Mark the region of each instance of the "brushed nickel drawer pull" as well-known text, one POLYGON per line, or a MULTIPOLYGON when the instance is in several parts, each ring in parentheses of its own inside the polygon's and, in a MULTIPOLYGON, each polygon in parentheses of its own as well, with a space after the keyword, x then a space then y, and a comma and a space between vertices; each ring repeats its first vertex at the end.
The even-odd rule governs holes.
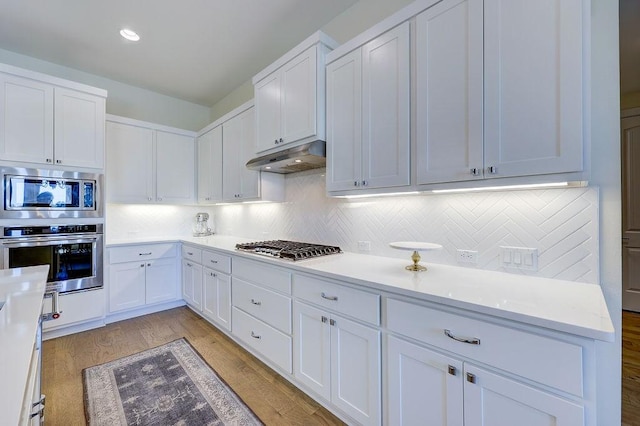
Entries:
POLYGON ((471 383, 476 383, 476 376, 474 374, 470 373, 466 373, 466 380, 471 383))
POLYGON ((259 306, 261 305, 261 301, 257 301, 252 298, 251 301, 252 304, 259 306))
POLYGON ((476 338, 465 338, 457 337, 452 334, 450 330, 446 329, 445 328, 444 333, 444 334, 448 337, 459 342, 475 345, 480 345, 480 339, 476 338))
POLYGON ((251 337, 255 338, 256 339, 261 339, 261 336, 260 335, 256 335, 252 330, 251 333, 251 337))
POLYGON ((193 252, 187 252, 188 255, 192 256, 193 254, 193 252))
POLYGON ((327 296, 325 292, 322 292, 321 295, 321 297, 327 300, 336 301, 338 300, 338 297, 336 296, 327 296))
POLYGON ((139 253, 140 256, 147 256, 152 254, 152 252, 149 252, 145 253, 139 253))
POLYGON ((451 375, 456 376, 457 372, 457 371, 456 367, 452 366, 453 365, 448 365, 448 373, 451 375))

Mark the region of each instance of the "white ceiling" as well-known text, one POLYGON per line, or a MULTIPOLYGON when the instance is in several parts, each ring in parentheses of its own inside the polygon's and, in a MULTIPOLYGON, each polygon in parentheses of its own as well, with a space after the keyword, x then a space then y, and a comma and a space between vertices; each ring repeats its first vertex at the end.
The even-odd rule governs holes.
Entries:
POLYGON ((358 1, 356 0, 55 0, 0 0, 0 48, 62 65, 210 107, 297 44, 358 1), (138 32, 142 39, 136 43, 128 42, 119 36, 119 29, 128 27, 138 32))
POLYGON ((621 94, 640 91, 640 0, 620 0, 620 60, 621 94))

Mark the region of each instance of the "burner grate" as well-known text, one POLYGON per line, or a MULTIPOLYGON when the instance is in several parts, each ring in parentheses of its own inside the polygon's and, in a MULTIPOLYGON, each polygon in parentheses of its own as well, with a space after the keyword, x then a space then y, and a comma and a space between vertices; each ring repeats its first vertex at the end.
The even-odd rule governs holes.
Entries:
POLYGON ((341 249, 336 246, 321 245, 317 244, 291 241, 285 240, 271 240, 269 241, 263 241, 240 244, 236 244, 236 249, 242 251, 296 261, 327 255, 342 253, 341 249))

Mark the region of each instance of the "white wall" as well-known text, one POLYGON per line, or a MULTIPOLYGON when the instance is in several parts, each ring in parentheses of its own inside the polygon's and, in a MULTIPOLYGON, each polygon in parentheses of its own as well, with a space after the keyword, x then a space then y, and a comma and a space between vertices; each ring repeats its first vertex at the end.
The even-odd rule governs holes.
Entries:
POLYGON ((77 70, 12 52, 0 49, 0 63, 3 63, 27 69, 105 89, 108 91, 106 107, 108 113, 189 130, 198 131, 209 123, 210 113, 210 108, 181 100, 77 70))

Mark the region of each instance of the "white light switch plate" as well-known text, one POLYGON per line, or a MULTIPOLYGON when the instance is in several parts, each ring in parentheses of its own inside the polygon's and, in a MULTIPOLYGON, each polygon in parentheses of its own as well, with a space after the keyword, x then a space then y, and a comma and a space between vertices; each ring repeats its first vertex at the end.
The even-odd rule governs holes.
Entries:
POLYGON ((501 266, 505 268, 514 269, 536 271, 538 270, 538 249, 536 248, 500 246, 500 256, 501 266))

